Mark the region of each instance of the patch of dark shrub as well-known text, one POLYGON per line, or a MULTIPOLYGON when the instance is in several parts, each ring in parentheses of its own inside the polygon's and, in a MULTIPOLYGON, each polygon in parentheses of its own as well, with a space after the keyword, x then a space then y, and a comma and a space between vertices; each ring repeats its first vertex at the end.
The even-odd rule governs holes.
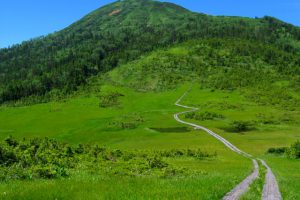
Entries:
POLYGON ((299 141, 295 142, 295 143, 291 145, 291 147, 287 149, 286 153, 287 157, 295 159, 300 159, 300 141, 299 141))
POLYGON ((230 123, 228 127, 224 128, 226 131, 230 132, 234 132, 238 133, 245 132, 253 130, 255 130, 255 126, 253 125, 255 125, 253 121, 234 121, 230 123))
POLYGON ((268 149, 267 153, 271 154, 280 155, 284 155, 289 158, 294 159, 300 159, 300 141, 298 141, 296 142, 289 147, 273 148, 268 149))
POLYGON ((99 107, 105 108, 109 107, 113 107, 119 105, 119 97, 125 96, 124 95, 118 92, 111 92, 107 94, 103 94, 99 96, 99 107))
POLYGON ((210 112, 204 111, 206 112, 198 113, 194 112, 185 114, 185 118, 190 119, 194 119, 200 121, 209 120, 222 119, 226 118, 223 115, 212 112, 210 112))
POLYGON ((274 154, 281 155, 285 153, 287 149, 287 147, 281 147, 279 148, 269 148, 267 152, 269 154, 274 154))
POLYGON ((185 127, 175 127, 161 128, 157 128, 151 127, 150 129, 158 132, 165 133, 179 133, 190 132, 191 130, 189 128, 185 127))

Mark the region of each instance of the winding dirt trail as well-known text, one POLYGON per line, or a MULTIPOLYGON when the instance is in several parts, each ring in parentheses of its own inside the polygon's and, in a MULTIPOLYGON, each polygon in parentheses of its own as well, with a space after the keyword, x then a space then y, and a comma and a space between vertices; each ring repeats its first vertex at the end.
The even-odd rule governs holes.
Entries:
POLYGON ((238 199, 245 193, 253 182, 259 175, 259 166, 256 160, 254 159, 253 158, 254 171, 245 179, 232 190, 228 193, 227 193, 223 199, 223 200, 227 200, 238 199))
MULTIPOLYGON (((252 159, 254 167, 254 169, 252 173, 233 189, 228 193, 224 196, 223 200, 238 200, 241 196, 247 192, 250 186, 259 175, 259 167, 256 159, 251 155, 241 150, 224 138, 210 130, 202 126, 192 123, 181 120, 179 116, 190 112, 194 112, 200 109, 188 106, 180 104, 181 100, 187 95, 192 88, 192 84, 189 89, 176 101, 175 105, 184 108, 188 109, 190 110, 174 114, 174 119, 180 123, 194 127, 194 129, 202 130, 214 137, 221 142, 228 148, 233 151, 247 158, 252 159)), ((262 196, 262 200, 280 200, 282 199, 276 179, 270 168, 268 166, 265 161, 261 160, 261 163, 267 168, 267 172, 262 196)))
POLYGON ((266 167, 267 171, 265 179, 265 184, 263 189, 262 200, 281 200, 282 198, 281 193, 280 193, 278 184, 276 180, 276 178, 269 166, 268 166, 264 160, 261 160, 262 164, 266 167))

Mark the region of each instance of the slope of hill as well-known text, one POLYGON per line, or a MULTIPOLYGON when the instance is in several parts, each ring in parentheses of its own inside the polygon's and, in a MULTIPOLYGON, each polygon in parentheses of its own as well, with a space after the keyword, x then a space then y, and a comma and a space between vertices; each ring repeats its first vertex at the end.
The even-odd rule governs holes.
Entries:
POLYGON ((207 15, 194 13, 176 5, 148 0, 126 0, 116 2, 98 9, 62 31, 8 48, 0 50, 0 102, 14 101, 27 97, 61 94, 76 90, 78 85, 84 84, 90 76, 108 71, 119 65, 138 58, 142 54, 149 51, 193 38, 227 37, 248 39, 273 44, 277 47, 289 52, 299 52, 300 29, 270 17, 259 19, 253 19, 234 17, 215 17, 207 15))
POLYGON ((192 80, 201 83, 202 88, 218 89, 230 91, 236 90, 241 91, 244 95, 260 104, 268 104, 280 106, 286 109, 295 109, 299 107, 300 58, 298 54, 288 53, 278 49, 271 45, 266 45, 252 41, 234 39, 206 39, 204 40, 195 40, 184 43, 171 48, 154 51, 150 54, 136 61, 130 62, 110 72, 108 76, 110 80, 119 85, 130 87, 140 91, 161 91, 175 88, 183 82, 192 80))

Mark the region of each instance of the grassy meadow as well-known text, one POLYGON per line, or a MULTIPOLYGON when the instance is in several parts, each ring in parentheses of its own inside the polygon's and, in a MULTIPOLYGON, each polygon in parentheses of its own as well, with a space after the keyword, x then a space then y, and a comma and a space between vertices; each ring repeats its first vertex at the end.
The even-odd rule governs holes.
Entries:
POLYGON ((274 106, 259 105, 250 101, 242 95, 239 91, 229 92, 210 90, 203 90, 199 86, 195 85, 192 90, 183 101, 184 104, 191 105, 201 108, 199 112, 207 112, 216 113, 223 116, 223 119, 207 120, 201 121, 193 120, 203 125, 210 128, 225 138, 244 151, 249 153, 259 158, 265 159, 277 177, 282 194, 284 199, 300 199, 299 187, 300 189, 299 180, 300 172, 299 170, 300 164, 299 160, 294 160, 280 156, 266 155, 267 150, 272 147, 288 147, 300 138, 300 130, 299 126, 300 120, 300 114, 299 109, 290 111, 274 106), (230 124, 234 120, 243 121, 252 121, 254 127, 251 130, 239 133, 229 130, 230 124))
MULTIPOLYGON (((16 138, 50 137, 76 145, 82 143, 98 144, 112 149, 133 150, 160 150, 198 148, 208 152, 216 152, 218 156, 214 159, 205 160, 176 159, 170 161, 173 165, 188 169, 200 169, 201 173, 185 177, 164 178, 160 177, 108 177, 103 174, 93 175, 79 171, 74 171, 72 176, 65 179, 45 180, 11 181, 0 184, 1 199, 68 199, 75 194, 77 199, 99 199, 118 199, 122 197, 126 199, 160 199, 164 197, 172 200, 180 195, 181 199, 189 199, 200 196, 204 199, 219 199, 236 184, 249 174, 252 168, 251 161, 239 156, 227 149, 219 142, 204 132, 194 130, 190 128, 184 128, 173 119, 173 114, 182 110, 173 105, 177 98, 188 88, 188 84, 176 89, 163 92, 138 92, 127 88, 108 85, 102 87, 100 91, 113 91, 123 94, 116 106, 105 108, 99 107, 99 97, 95 95, 81 95, 76 98, 69 99, 59 102, 53 102, 24 107, 2 107, 0 114, 1 127, 1 140, 10 135, 16 138), (125 129, 116 125, 120 121, 130 123, 137 123, 133 129, 125 129)), ((279 119, 286 112, 272 107, 260 106, 246 99, 239 92, 229 92, 201 89, 199 85, 195 85, 183 101, 184 104, 200 107, 200 111, 217 113, 223 116, 223 119, 207 120, 200 120, 187 119, 210 128, 224 137, 243 150, 267 161, 277 177, 284 197, 288 199, 298 199, 299 180, 298 182, 300 162, 281 157, 266 155, 267 148, 287 146, 299 138, 299 129, 296 124, 291 123, 283 124, 255 124, 255 129, 242 133, 232 133, 226 129, 232 120, 256 120, 260 113, 279 119)), ((243 198, 248 199, 258 198, 260 190, 255 187, 243 198)), ((297 119, 297 112, 291 111, 290 115, 297 119)))
MULTIPOLYGON (((296 77, 288 76, 296 70, 291 66, 283 73, 279 73, 280 67, 295 58, 271 47, 240 40, 202 40, 189 42, 169 49, 157 50, 134 61, 121 66, 101 77, 94 77, 88 85, 82 88, 71 97, 28 106, 0 106, 0 140, 2 141, 10 135, 18 140, 47 137, 69 145, 75 148, 82 143, 119 151, 146 151, 145 156, 129 162, 119 159, 106 161, 102 159, 91 161, 79 156, 76 167, 69 170, 69 176, 52 179, 37 178, 25 179, 16 178, 2 181, 0 185, 0 199, 7 199, 197 199, 212 200, 221 198, 252 171, 252 161, 229 150, 221 143, 206 133, 178 123, 173 119, 173 114, 184 110, 174 105, 175 101, 188 89, 192 78, 196 82, 181 103, 200 108, 195 114, 188 114, 181 117, 209 128, 224 137, 242 150, 266 161, 276 175, 284 199, 293 200, 300 199, 299 187, 300 165, 299 160, 266 153, 269 148, 288 147, 300 138, 300 125, 299 95, 296 77), (170 167, 152 168, 147 156, 152 156, 158 151, 169 151, 174 150, 199 149, 204 152, 217 155, 212 158, 197 158, 186 156, 176 157, 162 157, 160 161, 170 167), (265 49, 277 55, 271 62, 265 49), (138 168, 142 173, 133 173, 138 168)), ((260 170, 262 174, 243 198, 254 200, 260 198, 264 181, 262 166, 260 170)))
POLYGON ((82 96, 61 102, 53 102, 25 107, 1 107, 0 121, 6 121, 0 125, 2 140, 9 134, 18 139, 36 137, 49 137, 76 145, 80 143, 90 143, 114 149, 131 150, 147 150, 194 149, 199 148, 203 151, 217 153, 216 158, 212 159, 195 160, 187 158, 167 160, 172 165, 186 170, 197 171, 186 176, 177 176, 166 178, 155 176, 130 177, 115 175, 109 178, 103 171, 95 174, 86 173, 79 170, 73 171, 71 177, 52 180, 39 180, 7 181, 0 185, 1 199, 69 199, 74 196, 78 199, 159 199, 163 197, 171 199, 177 198, 186 199, 196 198, 200 196, 204 199, 219 199, 250 173, 252 167, 251 162, 225 148, 222 144, 206 134, 189 128, 184 128, 173 119, 173 114, 181 110, 173 105, 179 96, 187 89, 188 85, 176 89, 166 92, 159 92, 139 93, 127 88, 108 86, 103 86, 102 91, 116 91, 123 94, 117 106, 106 108, 99 108, 99 98, 93 95, 82 96), (125 129, 117 125, 119 121, 130 123, 138 123, 131 129, 125 129))
MULTIPOLYGON (((176 89, 163 92, 138 92, 127 88, 108 85, 102 87, 100 91, 113 91, 123 94, 119 99, 118 105, 106 108, 99 107, 99 97, 95 95, 81 95, 77 97, 59 102, 53 102, 24 107, 1 107, 0 121, 5 122, 0 124, 1 140, 10 135, 16 138, 50 137, 76 145, 82 143, 90 143, 114 149, 131 150, 161 150, 195 148, 208 152, 216 152, 218 156, 214 159, 192 160, 187 158, 181 159, 170 159, 169 162, 176 166, 191 170, 200 170, 201 173, 197 173, 182 177, 178 176, 167 178, 152 176, 130 177, 116 175, 110 178, 103 173, 91 174, 80 171, 74 171, 70 177, 51 180, 31 180, 3 182, 0 186, 1 199, 69 199, 74 196, 78 199, 158 199, 162 197, 175 200, 179 195, 181 199, 192 199, 200 196, 204 199, 219 199, 250 173, 252 168, 251 161, 239 156, 227 149, 219 142, 204 132, 194 130, 188 127, 184 128, 173 119, 173 114, 182 110, 173 105, 177 98, 188 88, 188 84, 176 89), (128 129, 118 126, 118 122, 133 123, 135 127, 128 129)), ((186 119, 210 128, 224 137, 243 150, 266 160, 277 176, 283 195, 286 199, 299 199, 298 184, 300 161, 279 157, 266 155, 267 148, 288 146, 300 137, 297 125, 298 111, 286 111, 272 107, 260 106, 246 99, 239 92, 229 92, 201 89, 199 85, 195 85, 183 101, 184 104, 195 106, 200 108, 199 112, 206 112, 217 113, 223 116, 222 119, 205 120, 186 119), (256 123, 254 129, 243 133, 235 133, 228 130, 231 121, 236 120, 256 121, 260 113, 278 119, 284 115, 294 116, 294 121, 281 124, 268 124, 256 123)), ((243 199, 259 199, 261 192, 258 187, 263 183, 257 182, 243 199)))

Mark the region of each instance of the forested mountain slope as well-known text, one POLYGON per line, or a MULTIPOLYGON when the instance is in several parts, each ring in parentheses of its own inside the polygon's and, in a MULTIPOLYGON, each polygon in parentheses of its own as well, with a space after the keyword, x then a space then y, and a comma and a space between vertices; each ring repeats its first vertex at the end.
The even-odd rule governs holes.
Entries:
POLYGON ((144 57, 138 60, 130 62, 115 69, 108 73, 107 79, 118 85, 130 87, 140 91, 161 91, 175 88, 183 82, 188 81, 194 81, 200 84, 204 88, 208 88, 214 90, 239 91, 249 99, 263 105, 267 105, 278 106, 287 110, 299 109, 300 95, 300 57, 295 53, 288 53, 273 46, 247 40, 227 39, 213 39, 192 40, 172 47, 155 51, 144 57))
MULTIPOLYGON (((194 13, 176 5, 149 0, 123 0, 103 7, 91 13, 64 30, 8 48, 0 50, 0 103, 17 100, 32 96, 43 96, 49 93, 67 93, 76 90, 78 85, 85 84, 88 77, 111 70, 119 65, 135 59, 147 52, 191 39, 200 38, 231 38, 249 40, 273 45, 273 48, 287 52, 299 57, 299 51, 300 29, 270 17, 266 17, 259 19, 254 19, 235 17, 216 17, 203 14, 194 13)), ((269 59, 273 59, 271 54, 269 59)))

